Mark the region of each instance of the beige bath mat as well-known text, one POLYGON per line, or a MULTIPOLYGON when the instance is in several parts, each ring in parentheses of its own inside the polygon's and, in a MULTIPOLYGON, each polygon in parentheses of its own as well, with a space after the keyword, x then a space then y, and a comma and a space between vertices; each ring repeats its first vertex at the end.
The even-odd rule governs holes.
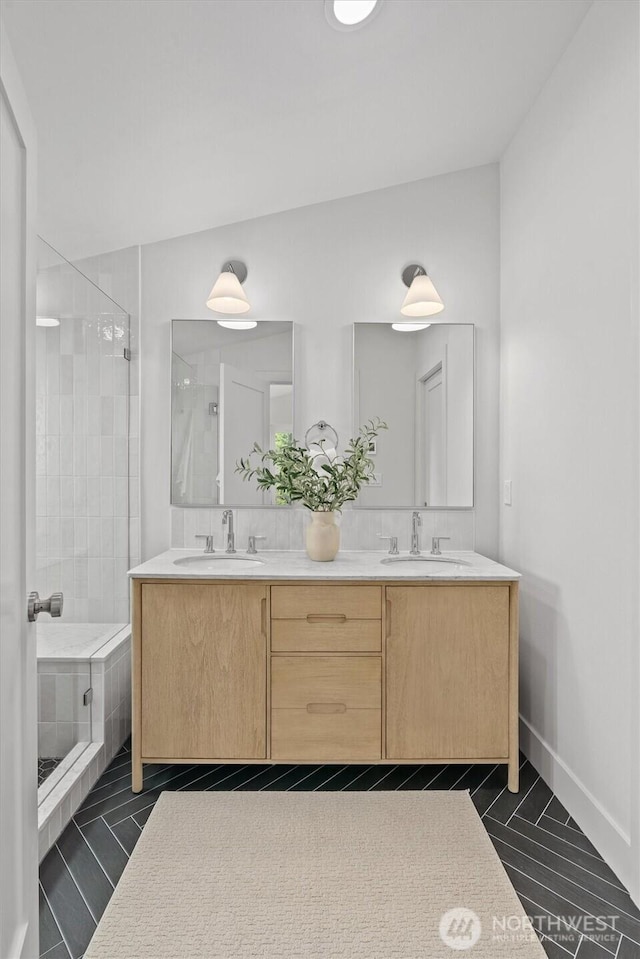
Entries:
POLYGON ((162 793, 87 950, 85 959, 452 959, 457 955, 478 959, 543 959, 544 952, 524 918, 524 912, 467 793, 459 792, 261 792, 162 793))

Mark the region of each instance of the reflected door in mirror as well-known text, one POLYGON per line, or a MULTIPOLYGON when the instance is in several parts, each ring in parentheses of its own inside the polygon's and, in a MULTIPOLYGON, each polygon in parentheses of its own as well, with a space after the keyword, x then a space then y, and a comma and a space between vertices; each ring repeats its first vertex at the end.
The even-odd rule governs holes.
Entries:
POLYGON ((245 482, 235 471, 236 464, 241 457, 245 457, 256 442, 264 449, 268 448, 269 436, 270 383, 250 371, 237 369, 229 364, 220 363, 220 395, 221 399, 220 422, 220 502, 238 505, 264 505, 264 493, 253 484, 245 482))
POLYGON ((419 480, 420 498, 424 507, 431 506, 446 505, 447 494, 446 467, 447 423, 446 424, 442 364, 438 364, 436 370, 420 380, 419 390, 420 398, 420 419, 419 423, 420 439, 418 447, 422 452, 419 480))
POLYGON ((244 482, 235 472, 237 461, 248 454, 256 443, 265 449, 276 445, 293 432, 293 324, 286 322, 261 322, 251 330, 222 329, 215 321, 173 320, 172 325, 172 466, 171 499, 173 505, 192 506, 249 506, 278 505, 271 494, 258 491, 254 484, 244 482))
POLYGON ((379 436, 372 457, 375 464, 375 481, 361 491, 355 506, 383 508, 468 508, 473 506, 474 436, 474 327, 470 324, 431 323, 418 331, 396 331, 388 324, 363 323, 354 325, 354 427, 374 417, 383 418, 390 428, 379 436))

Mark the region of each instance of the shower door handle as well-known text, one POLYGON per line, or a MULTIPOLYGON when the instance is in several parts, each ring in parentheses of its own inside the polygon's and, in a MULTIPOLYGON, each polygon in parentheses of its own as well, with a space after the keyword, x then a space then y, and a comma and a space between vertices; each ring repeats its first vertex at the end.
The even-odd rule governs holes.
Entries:
POLYGON ((27 616, 29 622, 36 622, 39 613, 46 612, 50 614, 52 618, 60 618, 63 608, 63 592, 54 592, 48 599, 40 600, 38 592, 34 591, 29 594, 28 601, 27 616))

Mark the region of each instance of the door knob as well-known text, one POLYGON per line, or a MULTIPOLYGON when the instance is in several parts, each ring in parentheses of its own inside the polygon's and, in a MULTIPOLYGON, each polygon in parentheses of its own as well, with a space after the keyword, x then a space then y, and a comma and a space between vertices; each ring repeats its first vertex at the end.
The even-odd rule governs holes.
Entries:
POLYGON ((34 591, 29 594, 28 601, 28 608, 27 613, 29 622, 35 622, 39 613, 46 612, 50 614, 52 618, 60 618, 63 608, 63 596, 62 592, 54 592, 48 599, 40 600, 38 592, 34 591))

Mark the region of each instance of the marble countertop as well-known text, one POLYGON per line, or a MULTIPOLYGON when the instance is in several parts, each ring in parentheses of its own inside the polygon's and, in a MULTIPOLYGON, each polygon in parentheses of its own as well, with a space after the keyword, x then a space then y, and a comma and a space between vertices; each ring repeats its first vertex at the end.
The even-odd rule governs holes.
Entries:
POLYGON ((39 622, 36 625, 37 653, 38 661, 49 660, 87 662, 106 646, 114 637, 128 628, 127 624, 101 623, 85 623, 63 622, 59 623, 39 622))
POLYGON ((251 557, 239 550, 232 559, 220 551, 208 556, 201 551, 182 549, 171 549, 141 564, 129 571, 129 577, 145 579, 186 579, 301 580, 394 581, 481 580, 512 581, 520 579, 519 573, 472 551, 445 551, 437 558, 424 551, 421 556, 439 562, 381 562, 393 558, 383 551, 341 551, 333 562, 313 562, 304 551, 262 551, 251 557))

